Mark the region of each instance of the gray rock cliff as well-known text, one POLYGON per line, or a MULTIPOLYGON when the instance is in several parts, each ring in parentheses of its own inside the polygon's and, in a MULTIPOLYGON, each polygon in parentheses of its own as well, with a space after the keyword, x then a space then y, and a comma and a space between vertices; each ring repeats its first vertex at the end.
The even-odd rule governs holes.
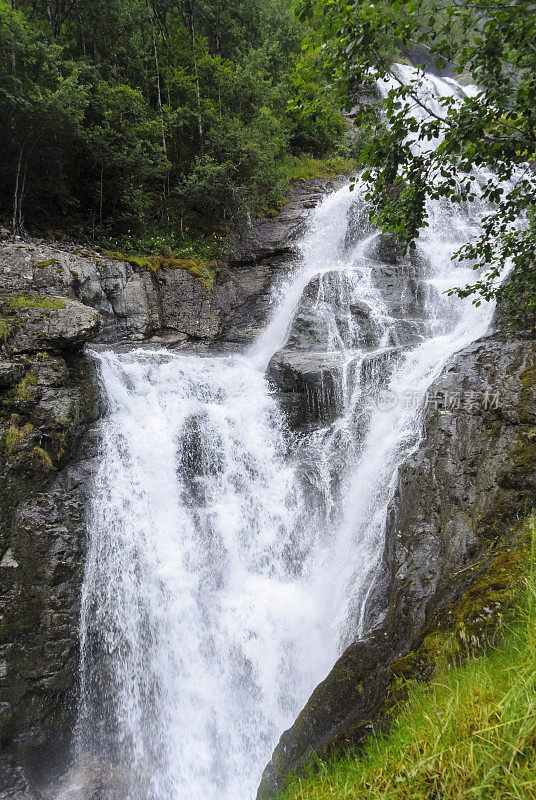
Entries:
POLYGON ((273 798, 289 773, 300 769, 314 752, 324 758, 354 746, 385 724, 399 677, 427 677, 434 668, 433 650, 439 636, 457 621, 456 636, 479 644, 496 628, 513 577, 510 562, 518 546, 515 533, 520 517, 536 503, 536 342, 531 334, 523 335, 507 328, 498 318, 494 331, 453 357, 430 392, 434 399, 424 410, 422 443, 399 470, 398 487, 387 514, 384 558, 368 610, 370 633, 347 648, 325 680, 318 686, 293 726, 283 734, 262 779, 258 799, 273 798), (459 407, 452 407, 446 398, 463 397, 459 407), (482 584, 485 588, 485 603, 478 595, 482 584))
POLYGON ((3 294, 0 300, 0 324, 3 332, 0 353, 0 633, 0 740, 5 757, 0 760, 0 797, 34 797, 26 780, 45 762, 50 769, 63 742, 70 723, 78 665, 77 637, 81 579, 85 544, 85 507, 94 448, 87 430, 99 417, 100 407, 93 361, 79 350, 99 330, 99 314, 77 302, 52 296, 3 294), (40 760, 33 758, 38 749, 40 760))

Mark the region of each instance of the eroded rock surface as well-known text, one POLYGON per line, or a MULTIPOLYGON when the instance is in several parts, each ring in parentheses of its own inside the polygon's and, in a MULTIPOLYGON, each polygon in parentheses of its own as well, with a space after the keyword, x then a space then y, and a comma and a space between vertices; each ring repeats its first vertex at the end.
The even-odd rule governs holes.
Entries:
POLYGON ((515 531, 520 517, 536 503, 536 341, 530 335, 515 337, 499 319, 493 332, 453 357, 431 391, 432 401, 425 410, 422 444, 399 470, 397 491, 388 511, 383 562, 369 606, 370 634, 348 647, 325 680, 316 689, 294 725, 284 733, 265 771, 259 791, 259 800, 273 797, 288 773, 298 770, 315 751, 322 757, 355 746, 385 722, 393 690, 399 677, 424 677, 434 668, 432 644, 460 613, 460 603, 477 590, 478 580, 486 582, 487 603, 472 601, 464 626, 473 626, 468 639, 478 641, 479 630, 496 627, 501 607, 501 594, 508 591, 510 553, 516 549, 515 531))
POLYGON ((101 325, 101 320, 97 312, 81 303, 64 298, 47 296, 30 293, 23 295, 0 295, 0 316, 4 348, 11 354, 34 353, 50 350, 73 350, 97 335, 101 325))

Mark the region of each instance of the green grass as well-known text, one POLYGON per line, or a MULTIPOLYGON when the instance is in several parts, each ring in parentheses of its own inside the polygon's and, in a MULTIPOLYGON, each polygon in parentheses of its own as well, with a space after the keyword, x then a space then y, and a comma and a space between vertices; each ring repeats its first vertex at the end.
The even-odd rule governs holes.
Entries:
POLYGON ((527 560, 528 574, 522 587, 516 625, 505 630, 498 646, 488 654, 474 659, 462 667, 447 669, 438 673, 429 685, 415 684, 410 687, 408 700, 403 705, 388 735, 372 739, 361 757, 351 754, 342 760, 329 764, 318 763, 303 779, 294 778, 280 797, 285 800, 449 800, 531 800, 536 797, 536 576, 534 566, 536 518, 531 516, 525 525, 532 536, 531 558, 527 560))
POLYGON ((287 178, 291 181, 307 180, 348 174, 356 169, 356 163, 355 159, 343 156, 335 156, 331 158, 318 159, 302 156, 303 157, 289 156, 284 163, 284 171, 287 178))

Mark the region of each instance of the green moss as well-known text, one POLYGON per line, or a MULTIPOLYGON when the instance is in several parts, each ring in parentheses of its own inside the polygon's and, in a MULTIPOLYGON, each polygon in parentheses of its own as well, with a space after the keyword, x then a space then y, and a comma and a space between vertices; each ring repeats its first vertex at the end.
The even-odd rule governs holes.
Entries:
MULTIPOLYGON (((67 449, 67 432, 57 433, 52 436, 52 440, 54 451, 55 460, 60 461, 65 454, 67 449)), ((71 432, 74 427, 74 424, 72 422, 67 426, 71 432)))
POLYGON ((515 612, 523 586, 523 579, 526 572, 526 560, 528 553, 528 541, 525 536, 518 548, 502 553, 495 558, 487 571, 467 590, 453 610, 454 631, 461 649, 477 650, 493 642, 501 629, 501 625, 515 616, 515 612))
POLYGON ((52 258, 51 259, 40 261, 34 263, 33 266, 37 268, 43 268, 58 263, 57 259, 52 258))
POLYGON ((355 160, 341 156, 330 158, 318 159, 307 157, 297 157, 289 156, 284 164, 284 171, 287 178, 291 181, 300 181, 345 175, 354 172, 357 166, 355 160))
POLYGON ((521 378, 522 384, 524 388, 530 388, 536 385, 536 364, 530 367, 521 373, 521 378))
MULTIPOLYGON (((103 250, 102 255, 109 259, 125 261, 127 257, 122 253, 118 251, 103 250)), ((101 258, 96 260, 102 260, 101 258)))
POLYGON ((271 219, 277 217, 283 207, 288 203, 288 199, 284 199, 278 207, 274 207, 264 208, 258 210, 253 213, 252 216, 257 219, 271 219))
POLYGON ((154 272, 161 270, 174 270, 179 269, 184 270, 201 282, 205 289, 210 292, 214 289, 218 263, 215 259, 187 258, 178 258, 159 255, 152 255, 147 257, 126 255, 113 251, 102 251, 109 258, 124 261, 136 269, 154 272))
POLYGON ((33 399, 35 394, 31 389, 37 385, 37 377, 33 372, 28 372, 14 388, 14 395, 17 400, 24 402, 33 399))
POLYGON ((66 303, 59 298, 36 295, 34 296, 21 296, 23 295, 10 298, 10 306, 13 308, 30 308, 53 309, 62 309, 66 308, 66 303))
POLYGON ((516 443, 513 455, 513 460, 517 470, 532 470, 536 459, 536 444, 533 438, 527 434, 533 429, 529 427, 522 429, 516 443))
POLYGON ((53 463, 48 453, 38 445, 31 450, 32 460, 47 470, 53 469, 53 463))
POLYGON ((0 318, 0 338, 5 344, 9 338, 10 330, 10 326, 7 320, 0 318))
POLYGON ((34 431, 33 426, 29 423, 19 427, 14 419, 10 424, 3 438, 3 442, 4 448, 9 456, 23 448, 30 439, 34 431))

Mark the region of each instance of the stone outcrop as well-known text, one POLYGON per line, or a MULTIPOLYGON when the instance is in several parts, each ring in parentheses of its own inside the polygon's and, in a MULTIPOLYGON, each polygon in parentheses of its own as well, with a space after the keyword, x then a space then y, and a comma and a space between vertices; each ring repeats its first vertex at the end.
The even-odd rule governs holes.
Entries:
MULTIPOLYGON (((301 432, 330 424, 341 410, 343 372, 361 371, 360 384, 366 392, 372 385, 376 389, 385 385, 397 358, 403 350, 419 343, 428 329, 423 300, 428 265, 423 257, 415 254, 404 256, 390 235, 376 234, 362 253, 358 252, 357 259, 366 258, 371 268, 371 279, 385 307, 385 316, 381 320, 376 317, 370 304, 359 299, 360 287, 352 275, 339 270, 329 271, 313 277, 304 290, 293 318, 285 347, 273 356, 268 367, 268 376, 278 393, 289 424, 293 430, 301 432), (355 350, 364 352, 363 360, 356 358, 344 364, 345 356, 355 350)), ((349 209, 345 248, 350 252, 368 230, 360 203, 356 202, 349 209)))
POLYGON ((280 213, 272 218, 252 219, 233 246, 230 257, 231 264, 241 264, 255 262, 265 258, 292 252, 293 246, 311 209, 313 209, 327 192, 344 184, 345 178, 326 178, 296 182, 293 187, 292 196, 280 213))
POLYGON ((376 622, 367 636, 348 647, 323 683, 318 686, 292 728, 284 733, 264 774, 258 800, 273 797, 287 774, 301 768, 313 752, 322 757, 356 746, 374 730, 383 728, 401 679, 428 677, 434 669, 435 654, 445 631, 460 645, 482 644, 496 627, 515 582, 516 532, 523 514, 536 504, 536 341, 531 335, 517 336, 498 319, 494 331, 471 345, 452 359, 430 392, 433 400, 425 410, 422 443, 399 470, 398 487, 388 512, 383 560, 374 595, 369 601, 369 623, 376 622))
POLYGON ((57 752, 61 750, 72 713, 78 666, 78 621, 85 542, 85 515, 95 446, 91 435, 87 435, 89 426, 99 418, 100 404, 93 361, 80 352, 81 346, 97 333, 100 322, 97 312, 65 297, 4 295, 0 299, 0 323, 2 327, 0 365, 0 741, 4 755, 0 762, 0 797, 34 798, 26 779, 45 764, 51 769, 57 752), (40 759, 34 763, 33 754, 39 748, 40 759))
POLYGON ((10 295, 0 296, 0 316, 4 348, 11 354, 34 353, 50 350, 67 350, 76 348, 95 336, 98 332, 101 324, 98 313, 78 302, 59 297, 50 297, 32 294, 14 296, 10 295))
POLYGON ((0 242, 0 292, 15 294, 31 293, 56 295, 75 300, 98 311, 103 321, 99 341, 114 342, 122 339, 139 341, 151 338, 176 345, 219 339, 235 343, 255 333, 243 316, 251 311, 257 298, 265 307, 275 271, 291 265, 295 240, 311 210, 335 181, 327 180, 301 182, 294 189, 293 196, 281 213, 272 219, 253 220, 237 240, 229 244, 229 251, 219 267, 220 275, 214 285, 206 283, 187 259, 152 269, 141 259, 123 259, 117 254, 61 244, 50 244, 42 241, 13 239, 0 242))
POLYGON ((65 246, 53 246, 48 244, 3 242, 0 246, 0 291, 15 293, 44 293, 70 298, 97 310, 102 318, 103 324, 99 340, 105 342, 124 340, 141 341, 155 335, 175 334, 177 341, 204 339, 215 339, 235 310, 247 300, 251 291, 261 292, 269 282, 271 271, 266 265, 257 266, 248 278, 247 284, 241 282, 243 270, 239 270, 212 291, 186 269, 162 268, 154 271, 98 252, 70 250, 65 246))
POLYGON ((277 387, 278 397, 293 430, 304 430, 310 427, 325 426, 335 419, 341 408, 341 400, 340 393, 342 381, 340 360, 337 353, 316 352, 312 351, 304 352, 284 349, 278 352, 270 361, 267 373, 269 379, 277 387))

